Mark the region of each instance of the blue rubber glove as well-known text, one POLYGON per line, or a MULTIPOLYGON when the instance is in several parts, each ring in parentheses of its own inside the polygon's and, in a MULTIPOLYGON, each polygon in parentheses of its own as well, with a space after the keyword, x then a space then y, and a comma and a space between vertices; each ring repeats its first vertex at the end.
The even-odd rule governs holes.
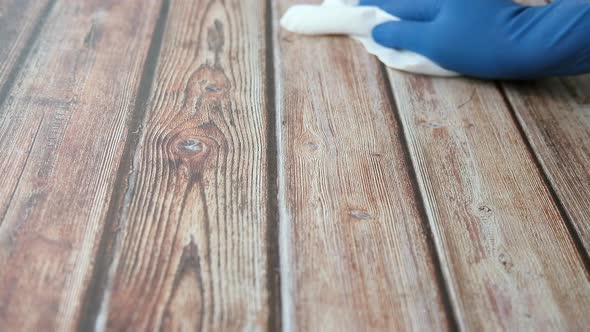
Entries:
POLYGON ((361 5, 377 6, 393 15, 400 17, 404 21, 396 22, 387 22, 376 27, 373 32, 373 37, 378 43, 391 48, 410 50, 425 56, 444 68, 470 76, 492 79, 530 79, 543 77, 580 74, 590 72, 590 0, 559 0, 549 5, 534 7, 519 5, 510 0, 361 0, 361 5))

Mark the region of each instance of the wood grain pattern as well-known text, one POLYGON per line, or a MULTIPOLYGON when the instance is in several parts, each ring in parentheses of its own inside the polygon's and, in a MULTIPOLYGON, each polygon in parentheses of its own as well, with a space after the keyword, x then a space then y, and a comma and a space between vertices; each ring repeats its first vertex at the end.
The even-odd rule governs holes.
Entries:
MULTIPOLYGON (((300 0, 127 0, 0 0, 0 331, 91 330, 316 331, 585 330, 590 322, 590 287, 587 258, 577 240, 590 252, 590 76, 515 83, 486 83, 463 78, 439 79, 387 71, 355 41, 337 37, 309 38, 288 33, 277 26, 282 12, 300 0), (277 240, 280 244, 280 269, 276 266, 277 240), (576 237, 567 231, 571 221, 576 237), (276 279, 280 272, 280 295, 276 279)), ((544 0, 522 0, 532 5, 544 0)))
POLYGON ((462 79, 429 78, 390 71, 389 73, 415 168, 446 278, 461 328, 471 330, 582 330, 589 323, 590 297, 590 286, 584 266, 567 229, 518 130, 502 97, 494 84, 462 79))
MULTIPOLYGON (((503 84, 504 88, 519 122, 525 133, 542 167, 564 208, 587 253, 590 254, 590 152, 587 148, 590 144, 590 118, 588 114, 590 107, 590 75, 585 75, 523 84, 503 84)), ((537 0, 520 0, 521 3, 531 5, 543 5, 551 1, 537 0)))
POLYGON ((147 116, 142 124, 127 191, 120 213, 122 222, 121 241, 116 247, 113 276, 108 291, 110 298, 105 299, 108 312, 107 330, 224 331, 259 331, 271 328, 269 284, 267 232, 273 220, 268 220, 267 134, 268 128, 265 21, 260 19, 267 13, 265 1, 207 1, 180 0, 171 2, 147 116))
MULTIPOLYGON (((449 330, 449 319, 445 312, 431 252, 428 248, 423 223, 400 139, 400 131, 389 101, 381 67, 359 44, 344 38, 324 37, 312 38, 294 35, 282 30, 278 33, 276 60, 280 124, 281 190, 283 194, 283 218, 281 222, 283 324, 288 331, 449 330)), ((283 0, 274 10, 276 19, 295 1, 283 0)))
POLYGON ((40 23, 41 18, 49 8, 48 5, 53 1, 49 0, 0 0, 0 104, 5 91, 8 87, 7 83, 19 59, 27 49, 27 45, 33 36, 35 30, 35 26, 40 23))
POLYGON ((80 309, 93 267, 98 241, 102 232, 126 135, 128 118, 133 110, 143 66, 160 7, 160 1, 90 1, 60 0, 55 4, 40 35, 14 84, 0 113, 0 221, 0 325, 2 329, 15 331, 74 330, 80 315, 80 309))
POLYGON ((569 78, 567 79, 551 79, 526 83, 513 83, 504 85, 506 93, 513 107, 515 113, 540 163, 562 204, 575 229, 578 233, 587 252, 590 252, 590 105, 587 101, 590 96, 590 81, 583 78, 569 78))

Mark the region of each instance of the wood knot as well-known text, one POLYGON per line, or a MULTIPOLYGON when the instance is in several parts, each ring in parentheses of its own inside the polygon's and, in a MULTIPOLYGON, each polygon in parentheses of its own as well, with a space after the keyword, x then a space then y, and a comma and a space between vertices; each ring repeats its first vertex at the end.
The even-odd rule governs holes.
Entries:
POLYGON ((205 86, 205 90, 209 92, 220 92, 222 89, 219 87, 213 84, 212 84, 205 86))
POLYGON ((194 162, 200 160, 205 159, 208 154, 209 154, 207 140, 202 138, 190 137, 185 136, 174 141, 171 145, 175 155, 182 160, 194 162))
POLYGON ((202 142, 196 139, 191 138, 180 141, 178 144, 178 149, 181 153, 189 155, 195 155, 202 152, 204 150, 204 146, 202 142))
POLYGON ((492 218, 493 218, 493 210, 489 206, 483 205, 476 205, 471 207, 473 215, 482 221, 486 221, 492 218))
POLYGON ((204 167, 212 150, 215 146, 214 142, 206 137, 187 135, 180 135, 169 142, 170 156, 170 162, 174 164, 175 167, 188 170, 189 174, 194 175, 199 175, 204 167))
POLYGON ((225 76, 224 72, 213 66, 204 64, 192 74, 187 84, 185 91, 186 100, 185 102, 193 108, 199 108, 205 105, 204 103, 208 103, 218 101, 231 89, 229 79, 225 76))
POLYGON ((498 260, 507 272, 510 272, 512 268, 514 265, 511 261, 509 257, 503 253, 502 253, 498 256, 498 260))
POLYGON ((306 143, 306 145, 311 151, 315 151, 319 149, 320 147, 321 146, 317 143, 312 141, 310 141, 306 143))
POLYGON ((363 220, 373 220, 373 217, 369 214, 365 212, 356 210, 352 210, 354 211, 350 211, 349 214, 350 216, 356 219, 363 220))
POLYGON ((486 214, 490 214, 492 213, 492 209, 490 207, 486 206, 479 206, 478 209, 479 212, 486 214))

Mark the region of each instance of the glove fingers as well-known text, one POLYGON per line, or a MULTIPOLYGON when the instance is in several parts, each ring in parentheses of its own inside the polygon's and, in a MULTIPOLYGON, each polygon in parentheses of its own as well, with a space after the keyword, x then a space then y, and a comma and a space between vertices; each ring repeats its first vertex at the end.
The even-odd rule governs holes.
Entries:
POLYGON ((412 21, 397 21, 399 22, 390 21, 376 26, 373 31, 373 37, 377 43, 389 48, 402 49, 409 50, 427 56, 427 44, 425 41, 424 36, 428 36, 427 28, 429 23, 412 21))
POLYGON ((425 21, 432 20, 435 16, 439 9, 439 1, 433 0, 361 0, 359 5, 364 6, 376 6, 390 14, 398 17, 403 20, 425 21))

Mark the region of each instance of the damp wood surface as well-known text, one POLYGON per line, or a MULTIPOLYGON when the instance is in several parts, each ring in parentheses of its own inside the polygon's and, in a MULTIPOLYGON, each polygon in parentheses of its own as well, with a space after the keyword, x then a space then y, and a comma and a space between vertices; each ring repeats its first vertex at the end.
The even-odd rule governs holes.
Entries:
POLYGON ((174 0, 0 0, 0 326, 6 331, 326 331, 583 330, 590 322, 589 258, 590 229, 590 77, 582 76, 523 82, 486 82, 463 78, 431 78, 388 70, 354 41, 341 37, 304 37, 281 30, 277 21, 289 6, 304 1, 174 0))

